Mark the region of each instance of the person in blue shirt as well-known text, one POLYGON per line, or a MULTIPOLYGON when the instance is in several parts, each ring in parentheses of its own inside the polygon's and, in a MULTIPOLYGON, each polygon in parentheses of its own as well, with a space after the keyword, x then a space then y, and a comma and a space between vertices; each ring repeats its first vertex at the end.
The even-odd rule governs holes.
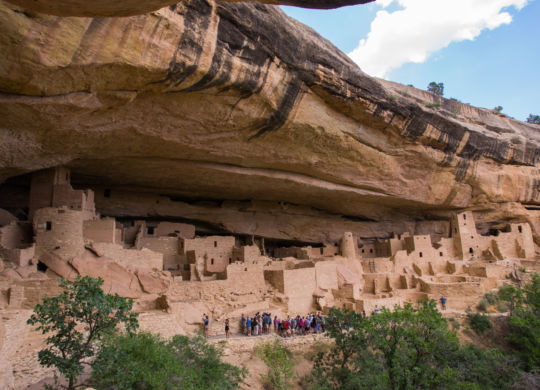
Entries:
POLYGON ((447 299, 446 297, 442 297, 440 298, 442 309, 442 310, 446 310, 446 305, 447 299))

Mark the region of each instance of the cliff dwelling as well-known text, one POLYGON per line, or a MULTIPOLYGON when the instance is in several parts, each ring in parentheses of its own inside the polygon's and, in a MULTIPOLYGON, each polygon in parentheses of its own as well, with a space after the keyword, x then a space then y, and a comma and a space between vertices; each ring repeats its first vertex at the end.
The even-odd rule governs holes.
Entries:
POLYGON ((313 30, 287 16, 276 4, 323 8, 365 3, 370 0, 314 1, 304 0, 226 1, 204 0, 166 1, 0 0, 0 221, 0 388, 20 390, 53 374, 37 363, 36 352, 45 341, 25 321, 44 296, 59 293, 58 278, 72 279, 79 275, 103 278, 105 291, 132 299, 142 328, 169 337, 178 334, 194 335, 201 330, 203 314, 210 315, 209 338, 221 336, 226 318, 234 335, 238 332, 241 316, 265 312, 284 317, 343 308, 369 314, 379 308, 445 297, 448 313, 464 313, 489 292, 507 284, 520 285, 527 271, 540 271, 540 126, 408 86, 367 75, 347 56, 313 30))

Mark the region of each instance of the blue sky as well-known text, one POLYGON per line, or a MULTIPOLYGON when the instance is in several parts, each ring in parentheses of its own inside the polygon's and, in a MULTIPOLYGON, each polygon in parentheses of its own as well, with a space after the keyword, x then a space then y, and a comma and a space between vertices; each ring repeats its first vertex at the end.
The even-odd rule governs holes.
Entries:
POLYGON ((352 58, 367 73, 405 84, 411 84, 424 90, 430 81, 444 82, 445 87, 445 97, 452 97, 479 107, 492 108, 499 105, 503 107, 503 113, 523 121, 530 113, 540 114, 540 0, 379 0, 375 3, 324 11, 287 7, 281 7, 288 15, 310 26, 352 58))

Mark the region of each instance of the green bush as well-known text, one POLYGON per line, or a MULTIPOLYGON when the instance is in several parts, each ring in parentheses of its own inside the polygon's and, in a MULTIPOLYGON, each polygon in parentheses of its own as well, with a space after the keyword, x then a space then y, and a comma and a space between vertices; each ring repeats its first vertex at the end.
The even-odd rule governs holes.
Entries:
POLYGON ((105 344, 93 364, 91 376, 91 382, 93 386, 101 390, 171 390, 175 389, 192 390, 206 389, 211 390, 230 390, 237 389, 245 375, 245 371, 221 361, 222 352, 210 344, 202 337, 189 338, 185 336, 176 335, 169 341, 164 340, 158 336, 147 333, 139 333, 135 335, 123 335, 110 338, 105 344))
POLYGON ((484 333, 488 330, 492 329, 492 325, 490 320, 488 316, 484 314, 476 313, 468 313, 467 318, 468 316, 468 321, 472 329, 479 335, 484 333))
POLYGON ((487 309, 488 305, 488 301, 486 299, 483 299, 478 303, 477 308, 479 310, 485 312, 487 309))
POLYGON ((484 295, 484 299, 491 305, 492 305, 496 304, 499 300, 498 294, 497 293, 489 292, 484 295))
POLYGON ((453 329, 458 330, 459 330, 461 326, 459 322, 456 318, 453 317, 449 319, 450 324, 451 324, 453 329))
POLYGON ((507 303, 503 302, 499 302, 497 306, 497 310, 502 313, 505 313, 509 311, 509 307, 507 303))
POLYGON ((285 390, 290 388, 291 383, 295 376, 293 369, 295 364, 292 353, 289 349, 284 346, 277 339, 272 343, 266 343, 256 348, 256 355, 268 366, 268 372, 262 376, 267 388, 274 390, 285 390))
POLYGON ((532 281, 519 290, 516 290, 512 299, 515 303, 515 307, 511 312, 509 319, 510 330, 507 339, 511 344, 518 355, 526 365, 528 369, 536 369, 540 367, 540 275, 536 273, 532 275, 532 281))
POLYGON ((333 341, 330 350, 321 352, 316 358, 311 378, 305 378, 301 388, 316 390, 345 390, 374 389, 378 390, 441 389, 508 389, 521 372, 516 360, 508 357, 498 350, 485 350, 472 346, 461 346, 454 332, 448 330, 448 323, 437 309, 436 301, 431 300, 426 302, 421 302, 417 308, 409 304, 404 307, 395 306, 394 311, 383 309, 380 314, 363 319, 358 313, 331 308, 327 323, 327 334, 333 341), (344 323, 350 324, 350 328, 345 330, 344 323))

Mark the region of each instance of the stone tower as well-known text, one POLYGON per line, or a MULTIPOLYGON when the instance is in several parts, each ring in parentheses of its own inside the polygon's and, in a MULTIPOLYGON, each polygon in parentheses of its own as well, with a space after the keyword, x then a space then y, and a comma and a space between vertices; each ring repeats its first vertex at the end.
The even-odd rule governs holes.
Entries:
POLYGON ((478 257, 481 255, 478 243, 478 234, 476 228, 473 213, 470 211, 465 212, 454 215, 451 222, 452 234, 456 251, 456 256, 464 260, 469 259, 474 256, 478 257))
POLYGON ((340 247, 340 251, 342 256, 348 258, 356 258, 356 243, 352 233, 350 232, 345 232, 341 240, 340 247))

